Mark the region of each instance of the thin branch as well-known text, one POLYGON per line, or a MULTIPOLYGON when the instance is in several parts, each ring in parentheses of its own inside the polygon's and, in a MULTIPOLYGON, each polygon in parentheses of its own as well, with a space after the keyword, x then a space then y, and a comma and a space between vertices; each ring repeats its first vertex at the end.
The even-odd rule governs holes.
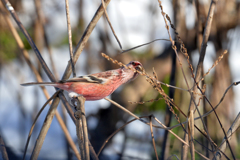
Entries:
POLYGON ((56 112, 56 116, 59 124, 63 131, 67 140, 67 141, 72 149, 78 160, 81 160, 81 157, 77 148, 72 138, 71 137, 70 133, 69 133, 67 128, 63 120, 59 114, 60 113, 56 112))
POLYGON ((71 26, 70 21, 69 8, 69 4, 68 0, 65 0, 66 8, 67 25, 68 33, 69 49, 70 55, 70 60, 72 67, 73 78, 74 77, 76 77, 76 73, 75 68, 73 61, 73 56, 72 41, 72 37, 71 26))
POLYGON ((152 123, 152 115, 149 116, 149 122, 150 120, 149 125, 150 123, 150 128, 152 140, 153 145, 155 154, 157 160, 159 160, 156 148, 156 146, 154 137, 152 123))
MULTIPOLYGON (((109 141, 112 137, 125 127, 132 122, 137 120, 139 119, 135 118, 127 122, 122 126, 115 131, 105 140, 103 144, 99 150, 97 154, 97 156, 99 156, 105 146, 109 141)), ((142 118, 144 117, 140 117, 138 118, 142 118)), ((145 117, 146 119, 146 116, 145 117)))
POLYGON ((109 18, 108 13, 107 13, 105 4, 104 0, 100 0, 102 1, 102 4, 106 18, 109 25, 111 29, 113 34, 114 34, 114 36, 118 43, 121 50, 122 50, 122 46, 113 28, 109 18))
POLYGON ((122 50, 120 54, 125 53, 127 52, 141 47, 152 43, 158 41, 162 40, 166 41, 170 41, 167 39, 154 39, 154 40, 140 45, 138 45, 134 47, 124 50, 122 50))
POLYGON ((78 139, 79 148, 81 153, 81 159, 84 160, 90 160, 89 150, 88 141, 88 135, 86 119, 84 106, 85 100, 85 98, 81 96, 81 97, 74 98, 72 99, 73 105, 74 105, 76 110, 75 114, 76 120, 77 118, 76 125, 76 131, 78 139))
POLYGON ((190 147, 191 159, 194 160, 195 158, 195 150, 193 141, 194 137, 194 114, 193 112, 195 111, 191 110, 190 111, 189 117, 188 130, 189 130, 188 133, 188 139, 190 143, 190 147))

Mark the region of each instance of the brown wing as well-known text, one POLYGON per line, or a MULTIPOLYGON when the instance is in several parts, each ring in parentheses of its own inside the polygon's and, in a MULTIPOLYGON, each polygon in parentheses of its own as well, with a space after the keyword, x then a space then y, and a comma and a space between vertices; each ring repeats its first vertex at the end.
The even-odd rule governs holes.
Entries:
POLYGON ((75 77, 65 81, 59 81, 62 82, 78 82, 93 83, 97 83, 102 84, 106 82, 110 77, 116 74, 117 74, 119 73, 113 70, 109 70, 111 71, 108 71, 92 74, 84 76, 75 77))
POLYGON ((98 78, 91 75, 86 75, 88 76, 81 76, 72 78, 65 81, 60 81, 60 83, 69 82, 77 82, 92 83, 101 83, 104 81, 102 79, 98 79, 98 78))

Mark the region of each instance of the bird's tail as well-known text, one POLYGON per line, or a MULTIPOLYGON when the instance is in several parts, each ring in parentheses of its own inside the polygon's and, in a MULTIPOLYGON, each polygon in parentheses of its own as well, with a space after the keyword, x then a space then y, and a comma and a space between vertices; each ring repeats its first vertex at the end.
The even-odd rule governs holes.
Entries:
POLYGON ((57 84, 53 82, 32 82, 28 83, 24 83, 20 85, 25 86, 30 86, 34 85, 39 86, 56 86, 57 84))

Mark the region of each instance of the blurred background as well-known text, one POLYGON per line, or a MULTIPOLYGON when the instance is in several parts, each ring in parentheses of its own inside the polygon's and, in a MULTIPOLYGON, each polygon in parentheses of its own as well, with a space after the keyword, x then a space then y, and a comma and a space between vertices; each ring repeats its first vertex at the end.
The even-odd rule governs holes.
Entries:
MULTIPOLYGON (((21 159, 29 130, 38 111, 46 101, 45 97, 40 87, 21 87, 20 83, 32 82, 36 81, 34 74, 25 61, 7 22, 5 16, 10 17, 4 6, 0 1, 0 134, 7 147, 9 159, 21 159)), ((182 88, 187 89, 179 64, 176 60, 170 41, 161 40, 122 54, 118 44, 113 35, 104 15, 97 24, 76 64, 77 75, 84 75, 118 68, 120 67, 101 57, 102 52, 125 64, 135 59, 142 63, 147 73, 152 75, 153 66, 160 81, 182 88)), ((240 30, 240 1, 234 0, 218 0, 212 25, 204 63, 204 74, 227 48, 228 52, 220 62, 206 77, 204 81, 206 85, 206 95, 213 106, 217 105, 226 89, 232 82, 240 80, 240 53, 240 44, 239 40, 240 30)), ((69 52, 66 17, 65 1, 53 0, 15 0, 10 1, 17 13, 23 25, 27 30, 53 73, 59 80, 62 76, 69 61, 69 52)), ((107 9, 110 20, 124 50, 158 39, 169 39, 158 1, 134 0, 116 0, 110 2, 107 9)), ((211 0, 199 0, 195 1, 185 0, 163 0, 162 5, 164 10, 170 17, 186 47, 195 71, 198 62, 200 46, 211 0)), ((151 140, 150 127, 138 121, 135 121, 116 134, 108 143, 100 156, 100 159, 154 159, 154 152, 151 140)), ((176 119, 169 117, 168 108, 163 100, 141 104, 129 103, 129 101, 136 102, 147 101, 161 97, 145 79, 145 77, 141 76, 135 80, 119 88, 109 97, 139 116, 145 116, 153 114, 163 123, 177 124, 176 119)), ((90 140, 96 152, 100 149, 106 138, 125 123, 133 118, 105 100, 86 102, 85 106, 90 140)), ((101 0, 69 0, 73 47, 77 44, 90 21, 101 3, 101 0)), ((56 119, 54 118, 45 140, 38 159, 77 159, 69 147, 62 131, 56 119)), ((240 110, 240 86, 235 86, 227 94, 217 111, 224 128, 227 131, 240 110)), ((174 154, 180 157, 181 147, 181 142, 172 136, 164 137, 164 130, 154 128, 154 133, 158 154, 167 158, 174 154)), ((211 138, 219 145, 224 137, 221 128, 216 119, 215 115, 211 114, 206 120, 211 138)), ((50 81, 47 77, 26 39, 11 18, 13 24, 21 38, 32 62, 38 70, 44 81, 50 81)), ((186 114, 189 106, 190 97, 188 92, 180 90, 172 90, 174 101, 186 114)), ((60 102, 58 109, 66 124, 73 139, 77 145, 76 127, 60 102)), ((34 130, 28 149, 28 156, 30 155, 49 107, 47 107, 41 115, 34 130)), ((240 158, 239 150, 240 146, 239 142, 240 138, 239 131, 233 136, 232 147, 236 157, 240 158)), ((193 85, 189 68, 185 57, 179 52, 184 71, 191 86, 193 85)), ((212 109, 205 101, 201 101, 199 109, 204 113, 212 109)), ((195 148, 202 153, 211 157, 214 153, 205 151, 200 145, 195 148)), ((183 138, 183 129, 179 127, 172 130, 183 138)), ((200 133, 196 133, 195 138, 204 143, 205 141, 200 133)), ((51 96, 56 91, 51 87, 46 87, 51 96)), ((187 119, 176 111, 182 122, 187 119)), ((163 86, 166 93, 170 94, 169 87, 163 86)), ((173 39, 175 39, 174 31, 170 29, 173 39)), ((225 153, 230 156, 228 149, 225 153)), ((180 44, 176 43, 178 48, 180 44)))

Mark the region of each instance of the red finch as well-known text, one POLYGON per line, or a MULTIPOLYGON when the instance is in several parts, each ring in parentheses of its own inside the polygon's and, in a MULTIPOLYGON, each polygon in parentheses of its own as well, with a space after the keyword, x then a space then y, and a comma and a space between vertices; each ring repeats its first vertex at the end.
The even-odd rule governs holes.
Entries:
POLYGON ((37 85, 40 86, 48 86, 46 85, 52 86, 68 91, 70 97, 76 96, 82 96, 87 100, 97 100, 102 99, 114 92, 119 86, 125 83, 135 79, 139 74, 138 72, 134 71, 135 70, 143 71, 143 67, 141 63, 137 61, 132 61, 126 66, 128 67, 133 69, 133 70, 122 67, 118 69, 92 74, 84 76, 75 77, 65 81, 53 82, 39 82, 41 83, 36 82, 21 84, 23 86, 37 85))

